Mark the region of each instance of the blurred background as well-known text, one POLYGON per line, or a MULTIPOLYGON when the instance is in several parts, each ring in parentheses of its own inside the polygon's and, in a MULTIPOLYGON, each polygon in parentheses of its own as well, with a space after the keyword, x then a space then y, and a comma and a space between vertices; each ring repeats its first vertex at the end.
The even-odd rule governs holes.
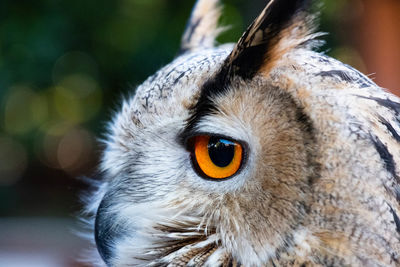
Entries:
MULTIPOLYGON (((73 234, 77 228, 76 217, 82 207, 78 196, 88 188, 82 177, 95 175, 101 149, 96 139, 101 137, 113 110, 117 110, 121 96, 132 93, 135 87, 148 76, 174 58, 179 47, 180 38, 194 1, 182 0, 17 0, 0 0, 0 266, 87 266, 78 262, 79 253, 88 245, 73 234)), ((374 79, 376 83, 398 94, 400 87, 400 1, 394 0, 322 0, 320 31, 331 33, 325 39, 327 43, 322 50, 346 63, 354 66, 374 79)), ((265 5, 266 0, 224 0, 224 12, 220 23, 233 26, 218 38, 219 42, 235 42, 246 27, 265 5)))

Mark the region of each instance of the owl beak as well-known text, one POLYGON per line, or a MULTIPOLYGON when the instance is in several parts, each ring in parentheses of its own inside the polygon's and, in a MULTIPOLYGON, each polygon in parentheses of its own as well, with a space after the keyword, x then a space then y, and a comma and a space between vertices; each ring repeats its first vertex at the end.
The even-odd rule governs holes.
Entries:
POLYGON ((121 231, 118 231, 113 222, 114 222, 113 216, 108 211, 107 199, 108 198, 104 197, 97 211, 95 222, 95 230, 94 232, 96 245, 99 253, 104 262, 109 266, 111 266, 111 262, 113 255, 113 245, 118 237, 121 236, 121 231))

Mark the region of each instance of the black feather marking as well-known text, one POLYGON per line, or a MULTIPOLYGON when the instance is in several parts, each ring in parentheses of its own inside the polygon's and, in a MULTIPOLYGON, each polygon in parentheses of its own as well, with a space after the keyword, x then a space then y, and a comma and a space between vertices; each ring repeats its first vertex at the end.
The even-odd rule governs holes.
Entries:
POLYGON ((373 97, 368 97, 360 96, 361 98, 370 99, 375 101, 380 105, 390 109, 394 111, 396 116, 398 116, 400 112, 400 103, 395 102, 387 98, 385 99, 373 97))
POLYGON ((396 188, 395 191, 396 199, 400 204, 400 183, 396 188))
POLYGON ((383 160, 386 170, 400 183, 399 178, 396 173, 396 167, 395 162, 393 158, 393 156, 388 150, 387 146, 384 144, 382 142, 379 138, 375 136, 375 137, 371 135, 370 139, 373 143, 381 159, 383 160))
MULTIPOLYGON (((190 43, 190 41, 196 29, 199 25, 201 21, 202 18, 200 18, 192 22, 192 19, 189 20, 185 30, 185 32, 187 32, 189 33, 187 37, 181 42, 184 43, 190 43)), ((178 55, 181 55, 188 51, 188 48, 181 47, 179 51, 178 50, 178 55)))
POLYGON ((349 71, 339 70, 322 71, 314 75, 317 75, 315 76, 328 77, 336 77, 343 81, 351 83, 355 83, 359 85, 362 88, 370 87, 374 85, 372 81, 369 80, 356 70, 352 68, 348 68, 350 69, 349 71))
POLYGON ((201 91, 199 99, 196 104, 191 111, 192 114, 188 120, 185 128, 181 135, 180 134, 181 143, 184 144, 187 137, 190 136, 195 126, 201 118, 217 111, 217 108, 212 100, 217 95, 224 95, 229 89, 230 85, 230 81, 226 81, 226 73, 223 69, 213 78, 204 83, 200 91, 201 91))
POLYGON ((287 28, 296 16, 298 14, 307 10, 310 5, 310 0, 271 0, 263 11, 262 16, 258 18, 250 25, 237 44, 234 50, 226 63, 231 75, 237 75, 245 79, 252 79, 264 62, 269 60, 267 52, 275 46, 279 40, 279 34, 286 28, 287 28), (252 32, 252 36, 248 35, 252 32))
MULTIPOLYGON (((200 23, 202 18, 200 18, 198 19, 192 23, 190 22, 188 26, 189 34, 187 38, 187 40, 189 40, 191 39, 196 29, 200 23)), ((188 42, 190 41, 186 41, 188 42)))
POLYGON ((174 80, 173 85, 176 85, 181 78, 185 75, 185 72, 183 72, 174 80))
POLYGON ((355 81, 347 72, 340 70, 332 70, 328 71, 323 71, 316 74, 316 76, 329 77, 337 77, 344 81, 348 82, 352 82, 355 81))
POLYGON ((400 142, 400 136, 390 123, 391 122, 388 122, 385 118, 381 117, 380 116, 379 120, 387 129, 392 135, 394 139, 398 142, 400 142))
POLYGON ((394 224, 395 222, 397 232, 400 234, 400 219, 393 208, 392 207, 392 206, 388 204, 390 209, 390 212, 392 213, 394 220, 394 224))

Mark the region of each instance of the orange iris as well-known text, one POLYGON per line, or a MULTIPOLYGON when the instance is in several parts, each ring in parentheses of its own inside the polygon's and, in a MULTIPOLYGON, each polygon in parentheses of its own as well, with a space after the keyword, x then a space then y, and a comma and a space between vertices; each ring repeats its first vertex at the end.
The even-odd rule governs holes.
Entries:
POLYGON ((204 135, 194 137, 194 162, 202 172, 209 178, 221 179, 230 177, 238 171, 241 165, 243 156, 243 148, 239 143, 225 139, 211 136, 204 135))

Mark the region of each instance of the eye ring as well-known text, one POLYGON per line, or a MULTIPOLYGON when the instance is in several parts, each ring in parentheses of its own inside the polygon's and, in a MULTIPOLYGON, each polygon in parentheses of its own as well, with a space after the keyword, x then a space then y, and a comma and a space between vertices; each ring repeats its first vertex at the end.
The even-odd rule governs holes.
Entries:
POLYGON ((191 153, 191 157, 192 165, 197 173, 202 177, 206 179, 216 180, 218 181, 230 178, 239 173, 244 163, 246 152, 245 147, 241 142, 232 140, 232 139, 220 136, 204 134, 195 136, 188 139, 189 143, 189 149, 191 153))

